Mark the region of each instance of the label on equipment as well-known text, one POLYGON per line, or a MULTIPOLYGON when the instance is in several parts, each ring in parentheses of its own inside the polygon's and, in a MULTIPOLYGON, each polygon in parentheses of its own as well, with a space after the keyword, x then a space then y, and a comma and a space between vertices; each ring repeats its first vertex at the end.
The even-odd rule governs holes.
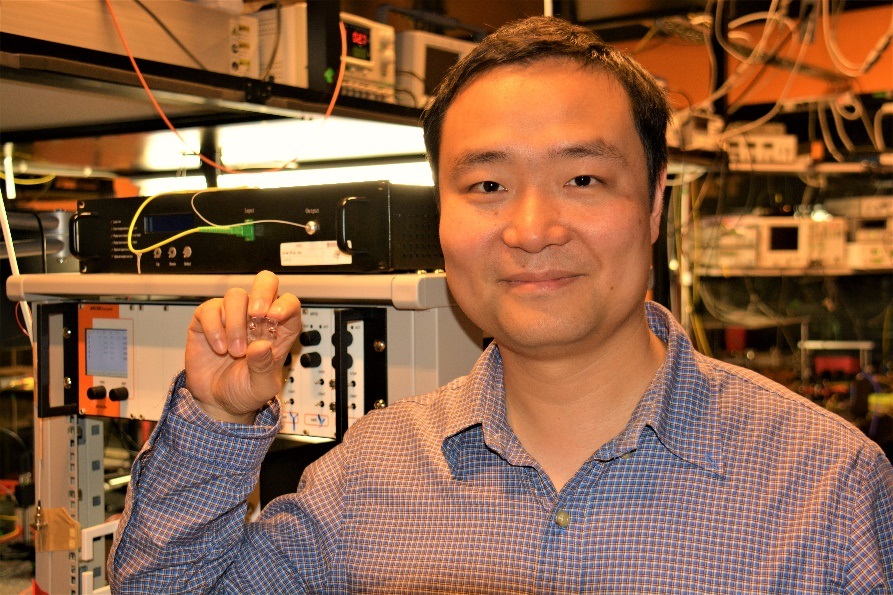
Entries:
POLYGON ((280 244, 280 258, 281 266, 339 265, 352 263, 352 256, 341 251, 338 247, 336 241, 318 241, 290 242, 280 244))

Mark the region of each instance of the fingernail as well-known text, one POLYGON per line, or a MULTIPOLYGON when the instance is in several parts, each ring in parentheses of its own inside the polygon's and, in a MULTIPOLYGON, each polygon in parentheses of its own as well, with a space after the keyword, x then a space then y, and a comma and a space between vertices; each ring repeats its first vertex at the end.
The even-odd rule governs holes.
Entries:
POLYGON ((232 347, 232 351, 233 355, 239 356, 243 355, 246 351, 246 344, 245 340, 241 339, 237 339, 233 341, 232 347))
POLYGON ((262 314, 264 310, 265 306, 264 302, 261 298, 256 298, 251 305, 250 311, 262 314))

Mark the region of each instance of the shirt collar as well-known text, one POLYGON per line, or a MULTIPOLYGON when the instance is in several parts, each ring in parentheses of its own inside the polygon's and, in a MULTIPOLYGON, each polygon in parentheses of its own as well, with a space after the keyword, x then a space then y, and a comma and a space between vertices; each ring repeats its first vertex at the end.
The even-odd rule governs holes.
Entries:
MULTIPOLYGON (((635 450, 645 427, 650 428, 665 447, 681 459, 715 473, 722 473, 722 462, 716 389, 703 369, 703 356, 697 354, 681 327, 668 310, 653 302, 646 302, 647 318, 650 330, 668 346, 666 358, 633 414, 625 430, 596 453, 596 458, 609 459, 635 450)), ((512 464, 525 465, 534 464, 510 429, 506 420, 502 362, 497 345, 491 344, 483 353, 467 376, 448 385, 440 398, 446 416, 443 427, 443 450, 455 462, 462 441, 471 438, 469 430, 478 427, 485 444, 512 464)))
POLYGON ((512 465, 523 466, 536 466, 536 462, 524 449, 508 424, 505 409, 505 391, 503 381, 503 370, 500 352, 494 343, 487 347, 474 366, 469 375, 449 385, 438 399, 447 415, 444 426, 442 449, 454 472, 458 472, 468 456, 474 457, 466 447, 469 441, 481 442, 512 465))
POLYGON ((717 398, 719 390, 706 368, 704 356, 696 352, 681 326, 667 309, 653 302, 646 302, 647 319, 650 330, 668 346, 665 359, 635 411, 625 431, 618 437, 618 441, 638 439, 644 426, 651 428, 663 445, 681 459, 714 473, 723 474, 723 461, 720 436, 720 412, 717 398))

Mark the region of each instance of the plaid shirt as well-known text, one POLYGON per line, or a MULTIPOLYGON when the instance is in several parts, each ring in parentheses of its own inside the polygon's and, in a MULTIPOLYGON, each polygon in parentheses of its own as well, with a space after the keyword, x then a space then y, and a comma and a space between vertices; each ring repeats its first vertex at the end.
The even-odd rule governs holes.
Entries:
POLYGON ((260 413, 254 426, 215 423, 202 414, 178 377, 161 422, 135 463, 126 508, 111 557, 110 574, 115 592, 346 593, 675 593, 746 594, 891 593, 893 582, 893 468, 880 450, 851 425, 759 375, 698 355, 668 312, 650 303, 647 312, 652 331, 668 344, 668 356, 623 432, 598 450, 558 493, 506 423, 500 353, 492 345, 469 374, 434 392, 366 415, 340 445, 305 471, 297 492, 272 501, 257 522, 244 524, 245 500, 257 479, 259 466, 279 424, 276 402, 260 413))

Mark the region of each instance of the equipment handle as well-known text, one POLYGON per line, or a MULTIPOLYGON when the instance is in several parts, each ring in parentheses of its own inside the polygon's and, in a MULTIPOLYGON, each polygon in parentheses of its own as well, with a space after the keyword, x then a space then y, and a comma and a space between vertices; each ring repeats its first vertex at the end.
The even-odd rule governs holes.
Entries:
POLYGON ((78 223, 81 218, 94 216, 88 212, 82 212, 80 213, 76 213, 68 220, 69 232, 69 249, 72 256, 79 260, 83 260, 86 258, 80 250, 79 245, 78 223))
POLYGON ((362 203, 366 201, 365 197, 353 196, 349 197, 345 197, 341 202, 339 206, 339 212, 336 218, 336 240, 338 248, 346 254, 352 255, 356 253, 350 244, 350 240, 347 237, 347 210, 349 205, 356 202, 362 203))

